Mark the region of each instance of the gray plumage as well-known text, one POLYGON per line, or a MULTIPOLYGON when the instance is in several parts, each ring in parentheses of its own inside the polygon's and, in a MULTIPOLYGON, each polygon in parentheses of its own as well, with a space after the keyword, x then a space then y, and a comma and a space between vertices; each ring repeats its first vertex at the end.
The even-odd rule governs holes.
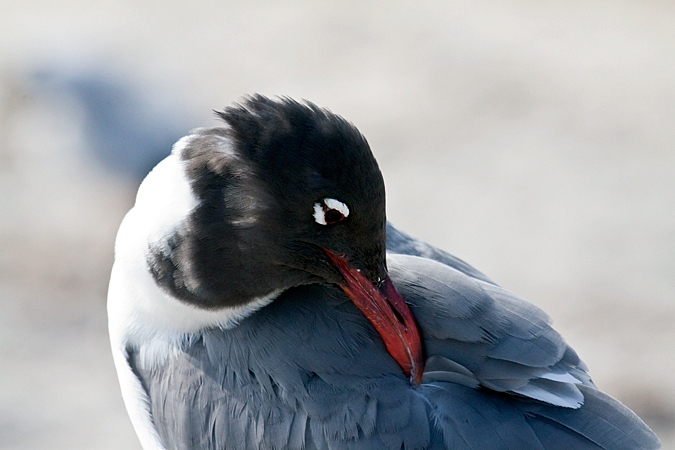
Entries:
POLYGON ((541 310, 501 288, 463 261, 387 227, 388 268, 392 279, 415 315, 424 343, 427 362, 422 384, 412 386, 367 319, 337 286, 316 284, 289 289, 273 302, 228 330, 208 329, 194 336, 179 355, 148 369, 141 366, 137 349, 128 348, 128 361, 147 392, 154 424, 167 449, 473 449, 545 450, 566 449, 658 449, 659 441, 635 414, 594 387, 582 361, 550 325, 550 319, 541 310))

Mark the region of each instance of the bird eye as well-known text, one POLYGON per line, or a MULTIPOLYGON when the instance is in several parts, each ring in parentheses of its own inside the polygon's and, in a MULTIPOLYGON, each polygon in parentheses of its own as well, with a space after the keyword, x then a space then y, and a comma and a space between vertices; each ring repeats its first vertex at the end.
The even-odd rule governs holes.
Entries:
POLYGON ((327 209, 325 212, 325 221, 329 224, 331 224, 339 221, 343 219, 344 217, 342 213, 336 210, 332 209, 327 209))
POLYGON ((317 202, 314 205, 314 211, 313 215, 316 222, 321 225, 333 224, 342 220, 349 216, 349 209, 347 205, 335 199, 329 198, 325 198, 321 203, 317 202))

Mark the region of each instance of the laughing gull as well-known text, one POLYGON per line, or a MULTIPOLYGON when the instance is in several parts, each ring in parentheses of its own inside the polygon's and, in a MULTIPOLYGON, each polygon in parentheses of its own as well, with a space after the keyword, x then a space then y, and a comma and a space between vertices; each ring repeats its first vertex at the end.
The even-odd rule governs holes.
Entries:
POLYGON ((659 449, 659 439, 633 412, 595 387, 577 354, 551 326, 549 317, 538 308, 502 288, 465 262, 399 231, 386 222, 384 181, 366 140, 352 124, 325 109, 284 98, 276 100, 256 95, 217 114, 226 122, 224 127, 196 129, 175 144, 171 154, 154 168, 140 186, 135 205, 125 217, 118 233, 108 298, 110 338, 125 405, 144 449, 463 449, 468 450, 659 449))

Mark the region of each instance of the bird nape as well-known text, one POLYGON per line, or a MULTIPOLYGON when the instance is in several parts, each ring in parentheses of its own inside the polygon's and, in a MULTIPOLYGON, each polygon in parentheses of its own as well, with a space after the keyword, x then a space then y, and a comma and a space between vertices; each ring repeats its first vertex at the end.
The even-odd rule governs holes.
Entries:
POLYGON ((633 412, 595 387, 583 362, 551 326, 549 317, 536 307, 504 289, 465 262, 402 233, 386 222, 384 180, 365 138, 347 120, 312 104, 255 95, 218 113, 223 127, 196 129, 175 144, 171 154, 151 171, 139 188, 136 202, 119 227, 108 298, 109 326, 113 355, 126 407, 144 449, 540 449, 655 449, 661 447, 658 438, 633 412))

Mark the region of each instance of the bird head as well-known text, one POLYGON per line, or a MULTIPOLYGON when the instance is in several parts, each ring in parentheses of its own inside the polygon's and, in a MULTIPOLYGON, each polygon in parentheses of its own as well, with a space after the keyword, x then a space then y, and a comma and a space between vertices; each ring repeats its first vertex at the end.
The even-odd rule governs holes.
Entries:
POLYGON ((422 371, 421 341, 412 314, 389 278, 386 266, 386 221, 384 181, 367 141, 354 126, 342 118, 310 103, 302 104, 289 99, 274 100, 258 95, 216 114, 226 122, 226 127, 196 130, 177 145, 172 156, 178 159, 195 201, 186 217, 170 232, 150 244, 147 261, 157 285, 180 301, 205 310, 218 310, 246 305, 255 300, 295 286, 318 283, 340 286, 373 324, 382 337, 388 350, 413 380, 419 381, 422 371))

